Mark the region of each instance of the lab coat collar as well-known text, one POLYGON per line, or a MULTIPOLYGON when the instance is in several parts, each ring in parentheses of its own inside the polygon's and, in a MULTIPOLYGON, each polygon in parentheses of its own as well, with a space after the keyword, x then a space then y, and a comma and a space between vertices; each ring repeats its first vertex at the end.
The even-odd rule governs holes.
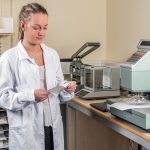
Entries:
POLYGON ((20 40, 17 45, 18 49, 18 54, 19 60, 27 59, 31 59, 27 53, 24 47, 21 42, 21 40, 20 40))
MULTIPOLYGON (((17 45, 18 49, 18 54, 19 60, 27 59, 31 60, 31 59, 28 54, 27 52, 22 44, 21 40, 20 40, 17 45)), ((45 50, 43 48, 43 44, 41 44, 42 49, 45 50)))

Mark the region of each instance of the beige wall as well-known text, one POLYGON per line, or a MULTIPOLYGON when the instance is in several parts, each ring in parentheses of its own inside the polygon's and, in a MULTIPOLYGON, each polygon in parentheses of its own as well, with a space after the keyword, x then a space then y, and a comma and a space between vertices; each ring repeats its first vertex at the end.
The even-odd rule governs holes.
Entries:
MULTIPOLYGON (((77 1, 69 0, 43 0, 45 1, 38 0, 34 1, 37 2, 42 3, 47 9, 49 13, 49 25, 47 37, 45 41, 47 45, 52 47, 57 50, 61 58, 65 58, 69 57, 81 47, 85 42, 89 41, 91 42, 100 41, 102 45, 100 48, 86 57, 84 58, 87 60, 100 60, 104 59, 111 60, 118 62, 121 62, 126 60, 128 56, 132 54, 136 49, 139 39, 143 38, 148 40, 150 36, 150 21, 149 17, 150 11, 149 7, 150 5, 150 0, 81 0, 75 0, 77 1)), ((12 38, 8 37, 1 38, 2 44, 2 49, 5 50, 12 46, 16 45, 17 39, 17 17, 19 12, 19 8, 23 5, 28 2, 32 2, 34 0, 0 0, 0 16, 12 16, 14 19, 14 30, 15 32, 12 38)))
POLYGON ((97 60, 105 57, 106 41, 106 0, 42 0, 44 1, 38 0, 0 0, 0 15, 5 16, 12 16, 14 19, 14 28, 15 34, 14 32, 13 38, 10 46, 10 40, 2 42, 3 46, 3 50, 6 50, 7 48, 15 45, 17 41, 17 28, 18 22, 17 24, 18 14, 20 9, 23 4, 30 2, 38 2, 42 4, 47 8, 49 15, 49 26, 47 36, 45 40, 46 44, 51 47, 57 50, 61 58, 70 58, 72 54, 78 50, 85 42, 101 42, 102 46, 97 50, 84 58, 86 59, 93 60, 97 60))
POLYGON ((114 60, 118 62, 121 62, 126 60, 128 56, 132 54, 136 49, 139 39, 143 38, 144 39, 150 39, 150 7, 149 9, 150 4, 150 0, 107 0, 107 53, 107 59, 114 60))
POLYGON ((96 51, 90 54, 86 59, 98 59, 101 57, 105 57, 105 53, 106 45, 105 47, 106 39, 106 1, 104 0, 60 0, 62 1, 51 0, 50 5, 50 20, 49 33, 46 40, 48 41, 50 45, 58 50, 61 57, 65 57, 63 58, 69 57, 75 52, 86 42, 92 42, 99 41, 102 43, 102 47, 100 48, 96 51))
MULTIPOLYGON (((11 4, 11 0, 0 0, 0 16, 3 17, 10 17, 11 15, 12 10, 11 7, 12 9, 11 4)), ((2 50, 2 52, 6 49, 10 48, 12 45, 12 37, 8 36, 3 36, 3 39, 0 35, 0 40, 1 46, 0 50, 2 50)))

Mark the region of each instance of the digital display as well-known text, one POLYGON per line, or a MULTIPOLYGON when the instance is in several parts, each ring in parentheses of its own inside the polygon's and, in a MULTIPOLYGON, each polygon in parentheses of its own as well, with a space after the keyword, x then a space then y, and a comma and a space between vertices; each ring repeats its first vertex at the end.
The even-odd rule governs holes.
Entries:
POLYGON ((150 41, 143 41, 139 44, 142 46, 150 46, 150 41))

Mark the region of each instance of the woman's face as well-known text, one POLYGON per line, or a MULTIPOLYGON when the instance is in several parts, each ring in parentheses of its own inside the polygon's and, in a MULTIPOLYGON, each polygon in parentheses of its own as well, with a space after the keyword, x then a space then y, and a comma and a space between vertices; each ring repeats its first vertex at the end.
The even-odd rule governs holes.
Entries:
POLYGON ((24 31, 24 36, 23 41, 29 43, 27 44, 37 45, 42 43, 44 38, 46 34, 48 23, 48 16, 46 14, 38 13, 36 14, 32 14, 30 20, 26 22, 23 22, 21 26, 23 31, 24 31))

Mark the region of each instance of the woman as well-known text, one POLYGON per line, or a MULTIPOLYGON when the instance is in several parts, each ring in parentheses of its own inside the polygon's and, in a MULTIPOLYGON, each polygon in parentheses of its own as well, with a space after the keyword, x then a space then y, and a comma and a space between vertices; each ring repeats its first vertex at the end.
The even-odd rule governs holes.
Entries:
POLYGON ((19 15, 19 26, 20 40, 17 45, 17 46, 8 50, 1 56, 0 61, 0 106, 7 110, 9 126, 9 150, 64 150, 63 131, 62 119, 60 111, 60 102, 64 102, 70 100, 73 96, 76 87, 76 83, 72 81, 64 89, 64 90, 54 94, 48 91, 48 90, 60 85, 64 85, 64 80, 61 68, 60 61, 59 57, 56 51, 42 43, 45 36, 48 24, 48 13, 44 7, 37 3, 32 3, 24 6, 22 8, 19 15))

